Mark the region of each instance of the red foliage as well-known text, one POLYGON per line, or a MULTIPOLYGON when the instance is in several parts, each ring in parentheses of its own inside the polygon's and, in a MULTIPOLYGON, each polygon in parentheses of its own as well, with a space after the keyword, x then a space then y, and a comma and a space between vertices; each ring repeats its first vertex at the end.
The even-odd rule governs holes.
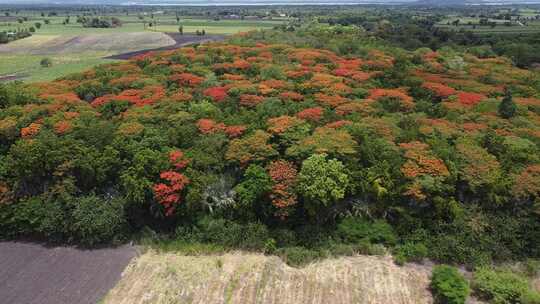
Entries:
POLYGON ((192 100, 193 98, 194 97, 190 94, 185 92, 179 91, 170 96, 170 100, 176 102, 188 102, 192 100))
POLYGON ((440 83, 432 82, 426 82, 424 83, 423 83, 422 87, 430 91, 439 97, 445 98, 455 94, 456 90, 453 88, 440 83))
POLYGON ((335 108, 336 107, 349 101, 350 100, 346 98, 338 95, 328 95, 320 93, 316 93, 315 96, 316 100, 320 103, 324 105, 327 105, 335 108))
POLYGON ((37 123, 31 123, 30 125, 21 129, 21 137, 24 138, 31 138, 37 135, 41 129, 42 125, 37 123))
POLYGON ((215 102, 220 102, 224 100, 228 97, 227 93, 227 89, 224 87, 210 87, 212 88, 205 89, 203 92, 204 95, 212 98, 215 102))
POLYGON ((262 102, 263 102, 264 98, 263 96, 254 95, 250 94, 242 94, 240 97, 240 105, 246 106, 249 107, 253 107, 257 105, 262 102))
POLYGON ((370 91, 370 95, 368 98, 370 99, 377 100, 383 97, 393 97, 401 99, 404 102, 408 103, 412 103, 412 97, 408 96, 403 90, 397 89, 374 89, 370 91))
POLYGON ((448 176, 449 172, 444 162, 432 155, 427 144, 417 141, 406 143, 401 143, 399 146, 405 150, 405 157, 407 160, 401 169, 402 173, 409 178, 414 178, 421 175, 430 175, 435 177, 440 176, 448 176))
POLYGON ((251 65, 248 61, 242 59, 238 59, 234 61, 232 65, 233 68, 243 70, 248 69, 252 66, 251 65))
POLYGON ((196 122, 200 132, 204 134, 209 134, 225 130, 225 125, 222 123, 216 123, 214 120, 210 119, 200 119, 196 122))
POLYGON ((285 115, 281 116, 268 119, 267 124, 268 122, 268 131, 275 134, 281 134, 285 132, 289 129, 302 123, 304 123, 304 121, 295 117, 287 116, 288 115, 285 115))
POLYGON ((295 92, 289 91, 285 92, 283 92, 280 94, 280 98, 283 100, 285 100, 300 101, 304 99, 304 96, 301 94, 295 92))
POLYGON ((347 120, 339 120, 325 125, 324 127, 328 128, 337 129, 342 127, 347 126, 352 124, 352 122, 347 120))
POLYGON ((309 108, 302 111, 296 114, 297 117, 301 119, 309 120, 314 121, 319 121, 322 117, 324 110, 322 107, 316 107, 312 108, 309 108))
POLYGON ((169 160, 172 165, 178 170, 182 169, 186 167, 190 160, 185 158, 184 156, 185 156, 183 152, 179 150, 174 150, 170 152, 169 153, 169 160))
POLYGON ((171 76, 169 79, 178 83, 179 85, 184 86, 195 87, 201 84, 204 80, 204 78, 190 73, 179 73, 181 74, 176 74, 171 76))
POLYGON ((297 176, 297 171, 293 164, 284 160, 278 160, 269 164, 268 169, 270 177, 274 183, 270 197, 274 206, 281 210, 276 214, 282 217, 287 216, 289 210, 283 210, 283 209, 294 205, 297 203, 296 199, 297 199, 296 195, 293 191, 297 176))
POLYGON ((71 122, 63 120, 60 120, 62 121, 58 121, 55 125, 54 123, 54 131, 58 134, 63 134, 69 131, 72 127, 71 122))
POLYGON ((165 209, 165 214, 168 216, 172 215, 176 207, 175 205, 179 204, 182 200, 181 193, 184 188, 190 182, 188 178, 182 174, 177 172, 171 171, 165 171, 160 174, 160 178, 167 183, 159 183, 154 185, 153 189, 155 198, 165 209))
POLYGON ((459 92, 457 95, 458 100, 462 105, 469 106, 473 106, 480 102, 481 101, 487 98, 485 95, 477 93, 467 92, 459 92))
POLYGON ((245 132, 246 128, 245 126, 241 125, 235 125, 231 126, 227 126, 224 130, 224 131, 228 136, 230 138, 235 138, 240 136, 245 132))

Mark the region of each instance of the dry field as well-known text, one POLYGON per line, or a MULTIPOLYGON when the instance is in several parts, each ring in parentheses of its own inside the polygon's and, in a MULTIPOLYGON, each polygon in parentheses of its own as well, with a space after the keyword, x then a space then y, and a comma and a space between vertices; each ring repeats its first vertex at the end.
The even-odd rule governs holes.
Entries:
POLYGON ((299 269, 289 267, 278 258, 254 254, 235 253, 218 256, 183 256, 170 253, 159 253, 150 251, 133 260, 124 272, 120 281, 101 302, 109 304, 178 303, 199 303, 203 304, 224 303, 260 303, 264 304, 303 303, 317 304, 321 303, 344 304, 356 303, 369 304, 416 304, 433 303, 428 287, 431 268, 416 265, 396 266, 389 257, 359 256, 325 260, 299 269))
POLYGON ((108 52, 112 54, 136 50, 156 48, 175 44, 175 40, 163 33, 147 32, 136 32, 132 33, 87 34, 75 35, 37 35, 0 46, 0 54, 20 54, 47 55, 45 54, 79 53, 91 51, 99 51, 108 52))

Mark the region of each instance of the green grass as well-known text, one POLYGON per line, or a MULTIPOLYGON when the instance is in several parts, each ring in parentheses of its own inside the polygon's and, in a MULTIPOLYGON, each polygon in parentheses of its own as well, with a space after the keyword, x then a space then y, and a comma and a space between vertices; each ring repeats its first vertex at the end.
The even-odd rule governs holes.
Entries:
POLYGON ((46 81, 53 80, 66 75, 86 70, 96 65, 113 62, 113 60, 103 59, 103 54, 98 52, 83 53, 68 55, 54 56, 32 55, 6 55, 0 54, 0 75, 8 75, 13 74, 24 77, 24 81, 31 82, 46 81), (53 62, 52 66, 47 68, 41 67, 40 62, 45 57, 51 58, 53 62))

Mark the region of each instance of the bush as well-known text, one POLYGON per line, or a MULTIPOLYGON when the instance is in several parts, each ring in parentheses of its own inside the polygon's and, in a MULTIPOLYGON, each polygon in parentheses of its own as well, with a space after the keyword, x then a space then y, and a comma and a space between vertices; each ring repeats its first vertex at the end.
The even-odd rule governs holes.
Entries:
POLYGON ((521 304, 540 304, 540 293, 533 291, 528 291, 521 296, 520 301, 521 304))
POLYGON ((352 243, 357 243, 363 240, 367 240, 371 243, 380 243, 388 245, 392 245, 396 243, 397 237, 392 227, 385 220, 377 220, 373 221, 360 217, 347 217, 339 224, 337 230, 338 234, 344 241, 352 243))
POLYGON ((395 255, 395 260, 397 264, 402 265, 406 262, 420 262, 428 256, 428 250, 424 243, 410 242, 406 242, 406 243, 397 247, 395 255))
POLYGON ((43 58, 42 60, 41 58, 40 65, 43 67, 51 67, 52 65, 52 60, 49 58, 43 58))
POLYGON ((75 237, 83 244, 90 245, 111 241, 116 239, 124 230, 126 223, 126 218, 124 212, 124 200, 119 198, 109 200, 93 195, 79 198, 75 201, 72 215, 73 219, 73 232, 75 237))
POLYGON ((464 304, 470 292, 469 284, 465 278, 460 274, 456 268, 446 265, 439 265, 433 269, 431 281, 431 288, 434 296, 437 303, 444 304, 464 304))
POLYGON ((303 247, 284 247, 286 248, 281 248, 276 251, 277 255, 281 257, 288 265, 297 267, 305 265, 318 259, 321 257, 321 253, 319 251, 307 249, 303 247))
POLYGON ((474 274, 473 287, 474 291, 480 298, 495 304, 505 304, 520 303, 520 298, 529 296, 526 293, 530 292, 528 280, 510 271, 499 271, 484 267, 478 269, 474 274))
POLYGON ((228 248, 254 250, 262 250, 267 246, 270 236, 267 227, 260 223, 252 223, 242 224, 232 221, 224 219, 216 219, 209 217, 205 217, 198 221, 195 227, 190 230, 183 227, 177 228, 177 237, 192 241, 218 244, 228 248))

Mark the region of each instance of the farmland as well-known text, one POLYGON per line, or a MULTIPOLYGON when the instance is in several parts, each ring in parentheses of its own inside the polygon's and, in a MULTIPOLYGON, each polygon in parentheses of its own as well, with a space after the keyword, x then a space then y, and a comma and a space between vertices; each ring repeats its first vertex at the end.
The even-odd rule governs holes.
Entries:
POLYGON ((260 29, 268 29, 284 23, 287 19, 275 20, 215 20, 187 16, 177 19, 175 14, 156 14, 151 17, 151 13, 143 13, 134 16, 109 13, 105 16, 119 18, 122 22, 122 26, 113 28, 88 28, 74 21, 75 17, 69 17, 70 22, 66 24, 66 18, 78 12, 71 12, 50 16, 34 11, 24 11, 15 17, 0 17, 0 32, 32 27, 36 30, 31 37, 0 46, 0 79, 7 76, 11 76, 15 79, 19 78, 29 82, 37 81, 52 80, 70 73, 82 71, 98 64, 114 62, 104 57, 139 50, 152 49, 175 44, 172 39, 163 34, 169 32, 177 34, 181 25, 186 36, 204 30, 206 34, 228 35, 260 29), (44 58, 49 58, 53 63, 51 67, 42 67, 39 63, 44 58), (40 28, 36 29, 35 23, 40 23, 40 28))

